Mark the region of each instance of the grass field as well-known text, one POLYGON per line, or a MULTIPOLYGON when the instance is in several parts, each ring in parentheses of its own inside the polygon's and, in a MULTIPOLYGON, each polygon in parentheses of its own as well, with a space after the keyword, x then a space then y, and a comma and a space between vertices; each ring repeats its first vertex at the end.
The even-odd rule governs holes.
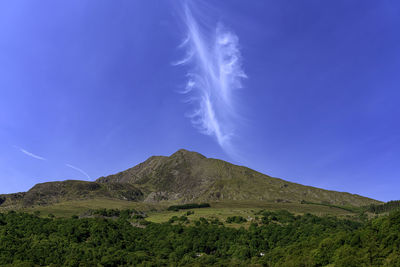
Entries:
POLYGON ((149 204, 141 202, 136 202, 120 200, 110 199, 96 198, 98 199, 93 199, 70 201, 58 203, 52 205, 44 206, 40 206, 29 208, 22 209, 22 211, 31 212, 39 211, 41 216, 45 217, 51 214, 55 215, 57 217, 70 217, 73 215, 79 215, 86 211, 90 209, 100 209, 104 208, 109 209, 135 209, 139 211, 151 211, 164 210, 167 206, 160 204, 149 204))
MULTIPOLYGON (((339 208, 320 205, 293 203, 275 203, 260 201, 224 201, 220 202, 211 202, 211 208, 189 209, 195 213, 188 216, 189 220, 192 221, 198 220, 201 216, 207 219, 218 219, 224 223, 228 217, 235 216, 242 216, 250 221, 255 217, 257 212, 261 210, 267 210, 271 211, 282 210, 286 210, 295 214, 302 214, 309 213, 320 216, 329 215, 340 217, 353 217, 358 214, 339 208)), ((67 201, 46 206, 38 206, 30 208, 25 208, 21 210, 29 213, 40 212, 40 216, 45 217, 51 214, 57 217, 70 217, 73 215, 79 215, 90 209, 135 209, 139 211, 143 211, 148 214, 147 221, 159 223, 166 222, 172 217, 186 215, 188 210, 172 211, 167 211, 167 207, 172 203, 147 203, 101 198, 92 199, 67 201)))
MULTIPOLYGON (((302 214, 309 213, 320 216, 327 215, 342 217, 352 217, 356 215, 351 212, 338 208, 323 206, 306 204, 292 203, 273 203, 248 201, 250 202, 216 202, 212 203, 210 208, 189 209, 195 213, 188 216, 189 220, 197 220, 201 217, 212 219, 216 218, 224 222, 228 217, 235 216, 241 216, 249 220, 255 218, 257 212, 261 210, 268 210, 272 211, 281 210, 286 210, 295 214, 302 214)), ((160 223, 168 221, 171 217, 175 216, 179 217, 186 214, 188 210, 172 211, 165 211, 150 212, 146 220, 153 222, 160 223)))

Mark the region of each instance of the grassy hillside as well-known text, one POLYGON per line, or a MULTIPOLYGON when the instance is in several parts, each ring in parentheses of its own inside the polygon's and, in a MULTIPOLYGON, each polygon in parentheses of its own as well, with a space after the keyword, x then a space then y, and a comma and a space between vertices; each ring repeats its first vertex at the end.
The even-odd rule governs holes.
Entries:
POLYGON ((155 204, 139 202, 134 202, 125 200, 121 200, 108 198, 96 198, 92 199, 88 199, 76 200, 64 201, 50 205, 27 207, 20 210, 22 211, 32 213, 38 213, 42 217, 48 217, 49 213, 57 217, 61 217, 68 218, 74 215, 81 215, 89 210, 105 208, 108 209, 135 209, 139 211, 151 212, 155 213, 156 212, 165 210, 167 207, 167 205, 159 204, 155 204))
POLYGON ((237 166, 221 160, 207 158, 198 153, 185 150, 180 150, 169 157, 152 157, 140 164, 128 170, 106 177, 101 177, 97 181, 101 183, 117 182, 134 184, 147 193, 145 201, 154 202, 165 200, 181 202, 205 201, 244 200, 259 200, 269 202, 288 202, 299 203, 303 200, 313 202, 341 205, 347 205, 360 206, 379 203, 378 201, 368 198, 352 194, 321 189, 289 182, 281 179, 271 177, 242 166, 237 166))
MULTIPOLYGON (((99 209, 103 208, 112 209, 134 209, 146 212, 148 216, 147 220, 153 222, 166 222, 173 216, 179 216, 186 214, 187 210, 175 211, 168 211, 167 209, 170 203, 166 202, 157 203, 135 202, 123 200, 118 200, 110 198, 95 198, 93 199, 87 199, 63 201, 49 205, 34 206, 22 208, 21 210, 30 213, 34 213, 39 212, 40 216, 46 217, 50 214, 60 217, 70 217, 73 215, 80 215, 91 209, 99 209)), ((330 215, 345 218, 358 218, 358 213, 345 210, 340 208, 309 204, 291 203, 270 203, 262 201, 221 201, 219 202, 211 202, 211 208, 195 209, 190 209, 195 212, 191 217, 196 218, 204 217, 209 219, 214 218, 218 218, 224 221, 227 217, 236 215, 245 216, 255 216, 254 214, 261 210, 269 210, 273 211, 282 210, 287 210, 295 214, 304 214, 308 213, 320 216, 330 215)), ((0 209, 4 211, 8 209, 0 209)))
MULTIPOLYGON (((194 213, 189 215, 188 217, 191 221, 200 219, 202 217, 210 220, 217 219, 224 222, 226 221, 228 217, 237 216, 241 216, 249 220, 247 221, 249 222, 239 225, 247 227, 251 224, 251 221, 257 217, 259 212, 264 210, 275 211, 286 210, 297 215, 301 215, 309 213, 319 216, 328 216, 326 215, 341 217, 341 218, 358 219, 359 213, 349 211, 339 208, 323 206, 317 206, 308 204, 290 203, 271 203, 260 201, 222 201, 220 202, 211 202, 211 208, 191 209, 194 213)), ((165 210, 158 210, 156 211, 149 211, 146 220, 151 222, 160 223, 169 221, 171 217, 175 216, 179 217, 187 215, 188 210, 171 211, 165 210)))
POLYGON ((132 184, 110 183, 101 183, 73 180, 66 180, 68 181, 40 183, 36 185, 26 192, 6 195, 0 195, 0 199, 4 199, 0 205, 4 207, 15 208, 48 205, 62 202, 98 198, 109 198, 117 200, 139 201, 143 200, 143 192, 132 184))
POLYGON ((45 206, 52 206, 58 210, 54 212, 60 215, 63 206, 67 215, 73 210, 79 209, 81 201, 104 202, 105 207, 111 203, 126 203, 121 201, 126 201, 132 206, 139 206, 144 203, 161 206, 182 203, 205 202, 222 203, 260 203, 278 206, 285 204, 289 207, 306 207, 299 204, 303 203, 314 204, 314 210, 322 209, 318 205, 325 206, 329 211, 333 211, 332 206, 350 206, 355 207, 381 204, 381 202, 368 198, 348 193, 325 190, 286 181, 278 178, 274 178, 242 166, 238 166, 221 160, 208 158, 198 153, 185 150, 180 150, 168 157, 162 156, 154 156, 139 165, 117 174, 99 178, 94 182, 70 180, 59 182, 52 182, 37 184, 27 192, 12 194, 0 195, 0 209, 5 210, 27 208, 36 208, 46 210, 45 206), (71 211, 69 206, 73 207, 71 211))

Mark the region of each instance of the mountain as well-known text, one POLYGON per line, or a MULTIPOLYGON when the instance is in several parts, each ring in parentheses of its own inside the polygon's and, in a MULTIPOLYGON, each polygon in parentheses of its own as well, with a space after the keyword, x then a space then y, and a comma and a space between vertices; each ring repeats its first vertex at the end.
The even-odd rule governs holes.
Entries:
POLYGON ((167 201, 175 203, 227 201, 244 201, 253 200, 269 202, 288 202, 299 203, 304 201, 309 202, 326 204, 360 206, 380 203, 379 201, 353 194, 322 189, 290 182, 263 174, 243 166, 239 166, 217 159, 208 158, 198 153, 182 149, 169 156, 153 156, 134 167, 113 175, 98 178, 95 182, 74 181, 70 180, 59 182, 52 182, 37 184, 27 192, 4 195, 0 195, 0 206, 26 206, 50 204, 62 201, 81 199, 87 199, 101 197, 141 202, 153 202, 167 201))
POLYGON ((0 206, 20 207, 18 206, 27 207, 37 205, 45 205, 57 203, 63 201, 68 201, 80 199, 101 198, 119 199, 133 201, 143 201, 143 194, 140 189, 131 184, 115 183, 101 183, 73 180, 65 180, 67 181, 41 183, 37 184, 28 191, 17 193, 4 195, 0 195, 0 206))
POLYGON ((260 200, 272 202, 299 202, 304 201, 342 205, 350 205, 359 206, 378 202, 374 200, 354 194, 325 190, 289 182, 278 178, 274 178, 245 167, 236 165, 217 159, 208 158, 198 153, 180 149, 169 157, 161 156, 154 156, 139 165, 117 174, 97 179, 98 183, 121 183, 134 184, 141 188, 146 196, 145 201, 176 200, 182 202, 205 201, 234 200, 260 200))

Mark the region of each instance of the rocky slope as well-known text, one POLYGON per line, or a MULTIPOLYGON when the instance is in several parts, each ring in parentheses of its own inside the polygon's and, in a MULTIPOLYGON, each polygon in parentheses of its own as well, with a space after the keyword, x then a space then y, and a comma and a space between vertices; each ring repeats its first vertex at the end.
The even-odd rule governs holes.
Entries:
POLYGON ((326 190, 290 182, 263 174, 242 166, 237 166, 221 160, 208 158, 198 153, 181 149, 170 156, 153 156, 134 167, 116 174, 105 177, 101 177, 94 182, 74 181, 52 182, 37 184, 27 192, 4 195, 0 195, 0 206, 23 205, 21 206, 44 205, 63 201, 101 197, 134 201, 156 202, 163 201, 179 202, 230 201, 253 200, 271 202, 293 202, 298 203, 302 201, 340 205, 347 205, 358 206, 381 203, 379 201, 353 194, 326 190))
POLYGON ((169 157, 159 156, 151 157, 139 165, 117 174, 99 178, 96 182, 103 183, 123 183, 134 184, 142 189, 146 196, 145 201, 175 200, 182 202, 228 200, 260 200, 278 202, 299 202, 303 200, 311 202, 358 206, 377 203, 375 200, 353 194, 326 190, 302 185, 271 177, 242 166, 237 166, 221 160, 208 158, 198 153, 181 149, 169 157))

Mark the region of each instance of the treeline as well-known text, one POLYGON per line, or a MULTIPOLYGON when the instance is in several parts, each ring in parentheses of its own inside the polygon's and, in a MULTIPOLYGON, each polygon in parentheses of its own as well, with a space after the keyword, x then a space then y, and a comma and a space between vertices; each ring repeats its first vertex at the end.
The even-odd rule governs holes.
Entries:
POLYGON ((324 266, 331 265, 336 267, 367 266, 400 266, 400 211, 362 223, 330 217, 319 217, 309 214, 301 216, 285 212, 274 212, 264 211, 259 214, 260 218, 247 229, 226 227, 218 220, 202 218, 186 225, 187 218, 180 218, 171 222, 161 224, 151 223, 144 228, 133 227, 131 221, 120 217, 116 219, 98 218, 41 218, 31 214, 11 212, 0 214, 0 266, 7 266, 214 266, 324 266))
POLYGON ((133 218, 144 218, 147 216, 144 212, 140 212, 134 209, 126 209, 122 210, 116 209, 107 209, 103 208, 103 209, 94 209, 89 210, 82 215, 82 217, 93 216, 100 216, 113 218, 118 217, 126 219, 133 218))
POLYGON ((173 211, 177 211, 183 209, 188 209, 201 208, 205 208, 210 207, 210 204, 208 203, 203 203, 199 204, 193 203, 189 203, 187 204, 177 205, 173 205, 168 207, 167 210, 173 211))
POLYGON ((367 211, 372 212, 376 214, 387 212, 400 209, 400 200, 396 200, 398 201, 390 201, 386 203, 377 205, 371 205, 367 207, 367 211))
POLYGON ((336 208, 342 209, 350 212, 362 214, 366 212, 371 212, 377 214, 388 212, 400 209, 400 200, 394 201, 390 201, 386 203, 380 204, 373 204, 366 206, 358 207, 354 207, 340 206, 322 202, 323 203, 317 203, 303 200, 302 199, 301 204, 309 204, 326 206, 336 208))
POLYGON ((324 206, 335 208, 342 209, 351 212, 358 212, 361 210, 357 207, 349 206, 341 206, 332 204, 325 202, 318 203, 314 202, 307 201, 302 199, 301 204, 308 204, 324 206))

